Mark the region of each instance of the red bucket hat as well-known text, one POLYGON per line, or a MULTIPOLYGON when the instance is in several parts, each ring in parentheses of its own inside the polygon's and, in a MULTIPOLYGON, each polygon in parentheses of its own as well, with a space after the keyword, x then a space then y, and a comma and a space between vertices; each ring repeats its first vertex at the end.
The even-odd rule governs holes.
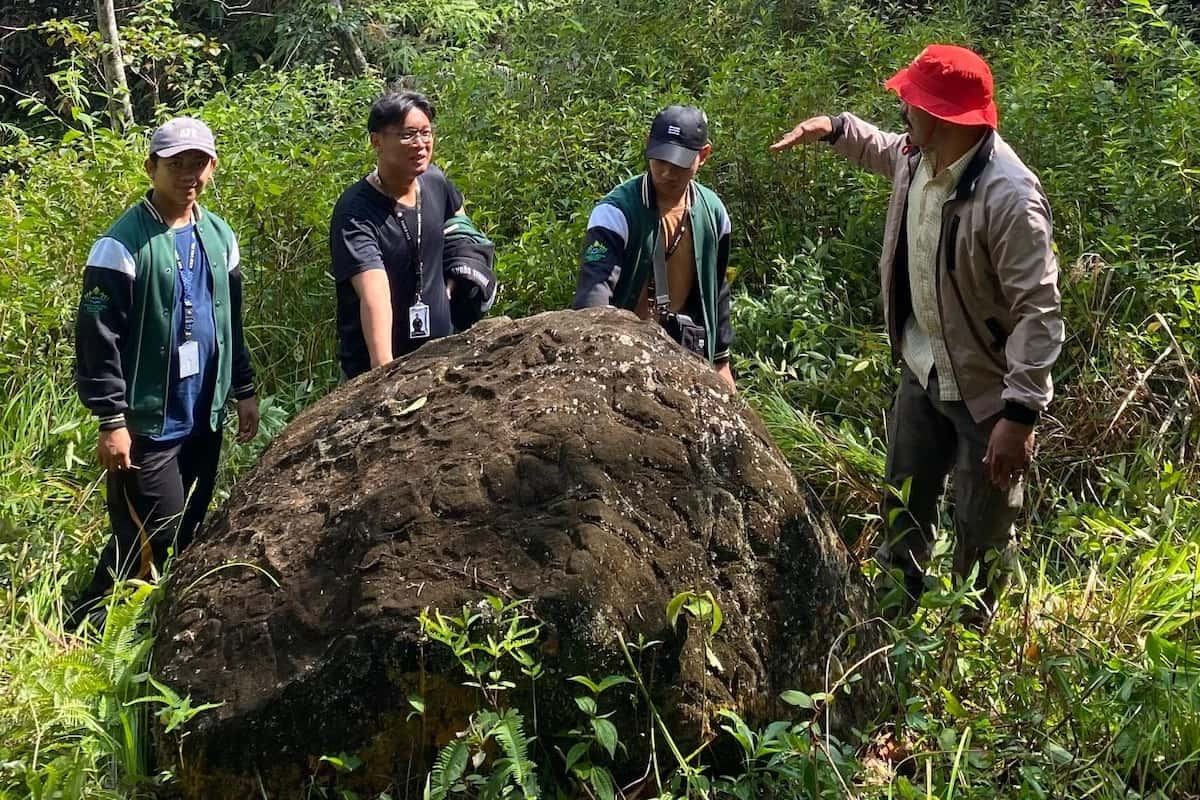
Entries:
POLYGON ((986 125, 995 129, 998 123, 998 114, 993 97, 993 79, 989 67, 980 56, 968 49, 958 46, 934 44, 925 48, 910 65, 900 70, 884 84, 886 89, 896 92, 904 102, 921 109, 935 117, 960 125, 986 125))

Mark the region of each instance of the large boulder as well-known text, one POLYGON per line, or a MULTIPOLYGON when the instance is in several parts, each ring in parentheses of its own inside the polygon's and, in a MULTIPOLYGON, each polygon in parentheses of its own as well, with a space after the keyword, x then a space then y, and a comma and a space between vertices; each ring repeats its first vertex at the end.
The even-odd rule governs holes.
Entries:
MULTIPOLYGON (((155 652, 156 672, 194 702, 225 702, 195 719, 182 738, 160 735, 158 753, 174 764, 184 796, 202 798, 269 796, 295 796, 321 754, 357 753, 361 788, 378 790, 424 768, 432 750, 460 731, 477 701, 445 647, 421 639, 417 616, 425 608, 454 612, 486 595, 532 599, 528 612, 543 623, 537 653, 546 670, 533 695, 522 687, 510 694, 530 722, 535 695, 540 743, 578 722, 569 675, 628 674, 616 637, 662 641, 642 654, 642 674, 680 743, 697 743, 707 734, 714 709, 733 708, 753 724, 791 715, 778 698, 783 689, 821 690, 841 676, 829 664, 849 663, 872 642, 865 628, 839 642, 838 635, 865 616, 867 588, 827 519, 815 511, 755 413, 704 363, 628 312, 600 309, 487 321, 339 387, 289 424, 176 566, 155 652), (672 630, 664 608, 683 590, 714 593, 725 619, 707 654, 703 627, 684 615, 672 630), (417 692, 425 698, 424 718, 412 716, 407 698, 417 692)), ((626 685, 615 717, 628 749, 621 762, 641 774, 648 751, 645 707, 626 685)), ((844 722, 870 708, 870 674, 853 700, 836 699, 832 710, 844 722)))

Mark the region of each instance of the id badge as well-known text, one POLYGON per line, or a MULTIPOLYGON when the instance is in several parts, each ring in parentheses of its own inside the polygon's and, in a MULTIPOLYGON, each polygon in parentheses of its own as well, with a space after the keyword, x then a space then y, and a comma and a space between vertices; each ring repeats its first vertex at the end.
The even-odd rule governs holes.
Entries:
POLYGON ((408 309, 409 323, 409 339, 423 339, 429 337, 429 307, 425 304, 421 302, 417 302, 408 309))
POLYGON ((178 349, 179 363, 179 378, 184 379, 200 373, 200 362, 198 342, 194 340, 184 342, 178 349))

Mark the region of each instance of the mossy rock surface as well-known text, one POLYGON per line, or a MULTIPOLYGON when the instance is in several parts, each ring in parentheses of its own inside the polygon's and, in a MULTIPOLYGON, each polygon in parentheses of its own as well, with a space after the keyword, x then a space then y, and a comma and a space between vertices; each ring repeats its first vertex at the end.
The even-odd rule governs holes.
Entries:
MULTIPOLYGON (((785 688, 821 692, 837 634, 866 616, 867 588, 827 519, 815 510, 756 414, 701 361, 683 351, 654 325, 621 311, 599 309, 490 320, 343 385, 298 416, 279 436, 178 563, 157 639, 155 671, 195 703, 225 701, 196 719, 182 739, 159 735, 159 760, 174 764, 186 797, 296 796, 321 770, 320 755, 355 754, 364 762, 346 785, 402 796, 422 780, 434 750, 463 728, 476 699, 445 648, 421 639, 417 615, 427 608, 453 613, 487 595, 532 599, 528 611, 544 623, 537 651, 547 671, 532 694, 524 685, 511 695, 532 735, 535 696, 539 747, 579 722, 569 676, 626 673, 616 636, 662 642, 642 655, 641 671, 683 747, 703 740, 718 708, 733 708, 754 724, 793 714, 778 698, 785 688), (673 595, 687 589, 715 594, 725 619, 706 657, 704 632, 693 620, 670 628, 664 611, 673 595), (411 694, 424 697, 425 717, 409 717, 411 694)), ((627 746, 617 772, 643 773, 649 752, 647 709, 627 686, 603 695, 627 746)), ((844 725, 870 713, 876 681, 869 672, 855 695, 835 700, 835 719, 844 725)), ((851 664, 874 638, 863 628, 835 663, 851 664)))

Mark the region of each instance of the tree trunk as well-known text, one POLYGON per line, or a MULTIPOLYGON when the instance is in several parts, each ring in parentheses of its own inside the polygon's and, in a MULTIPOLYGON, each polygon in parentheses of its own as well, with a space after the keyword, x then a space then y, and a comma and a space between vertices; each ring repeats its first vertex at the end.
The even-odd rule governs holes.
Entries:
POLYGON ((358 45, 349 27, 342 22, 343 8, 341 0, 330 0, 331 5, 337 11, 337 20, 335 24, 335 34, 354 74, 361 75, 367 71, 369 65, 361 49, 358 45))
POLYGON ((114 129, 121 130, 134 126, 134 118, 121 50, 113 0, 95 0, 99 31, 104 45, 102 52, 102 61, 106 83, 110 116, 114 129))

